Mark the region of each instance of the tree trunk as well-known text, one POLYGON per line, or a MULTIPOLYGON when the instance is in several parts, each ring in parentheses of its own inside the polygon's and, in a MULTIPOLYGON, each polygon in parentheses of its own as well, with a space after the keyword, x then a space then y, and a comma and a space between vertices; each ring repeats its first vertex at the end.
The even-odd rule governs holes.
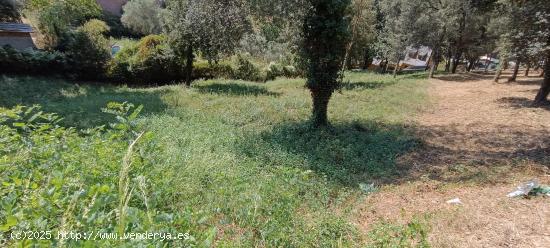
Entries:
POLYGON ((354 43, 352 42, 354 41, 350 41, 346 48, 342 65, 341 71, 342 75, 343 75, 347 68, 349 68, 350 61, 349 60, 349 55, 354 43))
POLYGON ((484 70, 486 71, 484 72, 487 72, 491 63, 492 60, 491 55, 487 54, 486 57, 487 58, 487 62, 484 70))
POLYGON ((501 63, 499 64, 493 81, 496 83, 498 83, 500 78, 502 74, 503 69, 504 71, 505 64, 507 64, 507 60, 506 59, 502 59, 501 63))
POLYGON ((333 92, 332 90, 328 89, 310 89, 313 101, 312 121, 312 125, 316 127, 329 126, 328 119, 328 104, 333 92))
POLYGON ((457 52, 455 55, 453 60, 452 71, 451 71, 453 74, 456 73, 457 68, 459 64, 462 54, 462 52, 457 52))
POLYGON ((393 78, 396 78, 398 70, 399 70, 399 65, 400 59, 398 59, 393 72, 393 78))
POLYGON ((547 98, 550 92, 550 56, 549 54, 545 62, 543 73, 544 75, 544 79, 540 89, 535 99, 534 104, 535 105, 541 105, 548 102, 547 98))
POLYGON ((528 62, 527 64, 526 67, 527 65, 525 73, 525 77, 528 77, 529 75, 530 70, 531 66, 530 62, 529 64, 528 62))
POLYGON ((185 84, 186 86, 190 86, 192 81, 193 63, 194 59, 193 49, 192 45, 188 45, 186 52, 186 57, 185 76, 185 84))
POLYGON ((470 72, 474 67, 474 65, 476 61, 476 59, 470 59, 469 62, 467 69, 467 72, 470 72))
POLYGON ((370 65, 372 62, 372 57, 370 57, 370 53, 368 49, 367 49, 365 53, 364 58, 363 69, 368 69, 370 65))
POLYGON ((382 68, 382 73, 384 74, 386 73, 388 69, 389 62, 386 58, 384 61, 384 65, 380 68, 382 68))
POLYGON ((434 78, 434 74, 436 69, 436 64, 434 63, 433 62, 430 68, 429 74, 429 78, 434 78))
POLYGON ((516 64, 514 68, 514 71, 512 75, 508 80, 508 82, 514 82, 516 81, 519 70, 520 65, 520 61, 519 58, 516 62, 516 64))
POLYGON ((425 71, 427 71, 431 69, 431 65, 430 65, 431 63, 433 66, 433 61, 434 53, 432 50, 432 52, 426 63, 425 71))
POLYGON ((452 53, 449 51, 447 55, 446 63, 445 68, 445 72, 449 72, 450 71, 450 67, 452 58, 452 53))
POLYGON ((439 63, 439 53, 437 49, 435 49, 432 53, 432 62, 429 73, 429 78, 433 78, 434 76, 434 74, 437 69, 437 67, 439 63))

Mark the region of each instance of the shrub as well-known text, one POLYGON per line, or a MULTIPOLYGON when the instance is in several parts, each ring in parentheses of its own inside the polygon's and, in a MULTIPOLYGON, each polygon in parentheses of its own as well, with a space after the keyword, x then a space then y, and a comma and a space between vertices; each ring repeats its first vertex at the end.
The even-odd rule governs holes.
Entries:
POLYGON ((228 63, 211 64, 205 61, 206 62, 199 62, 194 64, 193 71, 193 76, 192 74, 193 79, 213 79, 217 78, 222 79, 229 79, 233 78, 234 72, 233 68, 228 63))
POLYGON ((0 63, 2 66, 0 72, 4 73, 23 74, 41 74, 45 75, 58 74, 68 75, 83 79, 96 79, 104 77, 107 62, 110 58, 110 53, 107 39, 102 35, 110 29, 104 22, 97 20, 91 20, 75 30, 65 33, 58 45, 57 51, 48 51, 32 50, 18 51, 8 46, 3 47, 0 51, 0 63))
POLYGON ((283 67, 276 63, 272 62, 267 66, 266 71, 266 80, 273 80, 283 75, 283 67))
POLYGON ((252 63, 252 62, 240 55, 237 58, 237 62, 235 72, 235 76, 234 74, 235 79, 238 79, 250 81, 262 81, 263 79, 261 76, 261 72, 259 68, 252 63))
POLYGON ((284 66, 280 64, 272 62, 266 67, 262 75, 266 81, 270 80, 274 80, 278 77, 296 78, 301 76, 301 73, 293 66, 289 66, 291 65, 284 66))
POLYGON ((105 33, 110 29, 103 21, 93 19, 87 22, 76 30, 66 33, 60 45, 59 49, 66 52, 70 72, 80 79, 97 79, 103 77, 105 73, 106 66, 110 58, 110 53, 108 41, 103 35, 105 33))
POLYGON ((11 0, 0 0, 0 22, 20 22, 21 20, 21 15, 20 11, 22 7, 23 3, 19 1, 11 0))
POLYGON ((302 74, 296 67, 292 66, 284 66, 283 69, 283 75, 286 77, 290 78, 294 78, 298 77, 303 76, 303 72, 302 74))
POLYGON ((9 46, 0 47, 0 73, 19 74, 36 74, 34 75, 60 74, 64 73, 66 66, 66 62, 65 55, 62 53, 54 51, 49 51, 31 50, 19 51, 9 46))
POLYGON ((125 81, 132 84, 157 83, 164 83, 178 80, 181 74, 180 69, 181 67, 177 58, 172 50, 166 43, 165 37, 160 35, 150 35, 143 38, 135 45, 124 47, 118 52, 110 63, 107 74, 111 79, 118 81, 125 81))
POLYGON ((101 16, 101 8, 95 0, 83 0, 41 1, 21 1, 27 3, 25 8, 28 16, 30 15, 36 18, 38 28, 42 37, 42 41, 46 47, 51 48, 56 47, 58 43, 65 35, 65 33, 70 31, 74 27, 80 26, 92 18, 97 18, 101 16))

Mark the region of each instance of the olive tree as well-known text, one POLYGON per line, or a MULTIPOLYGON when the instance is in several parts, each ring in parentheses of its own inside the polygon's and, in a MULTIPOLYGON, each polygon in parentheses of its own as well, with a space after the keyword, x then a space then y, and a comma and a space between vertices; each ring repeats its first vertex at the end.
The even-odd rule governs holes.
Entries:
POLYGON ((192 80, 193 60, 194 62, 195 52, 199 51, 210 62, 219 60, 219 56, 223 54, 229 54, 233 52, 246 32, 248 32, 249 28, 247 9, 244 1, 238 0, 172 0, 167 2, 167 10, 164 16, 164 31, 168 36, 177 54, 185 60, 185 81, 186 85, 190 85, 192 80))
POLYGON ((160 21, 160 17, 162 10, 158 0, 133 0, 124 5, 123 10, 123 14, 121 20, 124 26, 128 28, 134 32, 144 35, 153 34, 159 34, 162 30, 160 21))

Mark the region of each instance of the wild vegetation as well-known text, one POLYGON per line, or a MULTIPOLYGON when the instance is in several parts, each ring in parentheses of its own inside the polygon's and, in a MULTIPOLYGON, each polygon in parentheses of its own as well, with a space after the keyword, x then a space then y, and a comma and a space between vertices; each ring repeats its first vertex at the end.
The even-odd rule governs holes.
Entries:
POLYGON ((539 134, 548 132, 546 110, 550 88, 550 6, 546 0, 278 0, 130 0, 119 13, 110 13, 95 0, 0 0, 0 22, 24 22, 32 25, 36 49, 18 50, 9 46, 0 47, 0 246, 211 247, 423 247, 453 243, 448 239, 430 235, 441 222, 441 212, 432 211, 429 198, 401 196, 421 184, 446 187, 457 181, 470 183, 481 174, 501 168, 547 168, 548 141, 539 134), (23 231, 75 232, 80 234, 181 233, 182 239, 13 239, 23 231), (387 198, 397 203, 398 211, 383 200, 387 198), (419 210, 410 215, 404 206, 419 210), (420 49, 427 51, 420 60, 420 49))
MULTIPOLYGON (((334 122, 333 130, 311 130, 307 123, 310 107, 303 80, 280 79, 264 85, 249 82, 212 80, 196 82, 193 87, 169 86, 133 89, 115 86, 75 85, 61 79, 22 77, 3 77, 0 85, 0 104, 5 107, 1 113, 2 195, 2 219, 4 238, 17 230, 49 229, 54 233, 61 230, 79 232, 189 232, 192 238, 185 241, 170 241, 171 245, 224 246, 355 246, 367 241, 347 220, 362 194, 358 184, 376 178, 396 176, 395 156, 416 147, 416 141, 403 126, 404 118, 424 106, 424 84, 417 79, 397 78, 360 73, 350 73, 341 94, 335 94, 329 116, 334 122), (39 104, 44 107, 16 107, 17 104, 39 104), (407 94, 388 102, 383 99, 407 94), (131 102, 135 105, 115 103, 110 101, 131 102)), ((77 241, 66 240, 68 246, 79 246, 90 243, 106 246, 120 244, 113 240, 77 241)), ((165 243, 160 240, 142 240, 125 243, 129 245, 165 243)), ((31 241, 26 242, 59 245, 61 241, 31 241)), ((10 246, 23 243, 7 240, 10 246)))

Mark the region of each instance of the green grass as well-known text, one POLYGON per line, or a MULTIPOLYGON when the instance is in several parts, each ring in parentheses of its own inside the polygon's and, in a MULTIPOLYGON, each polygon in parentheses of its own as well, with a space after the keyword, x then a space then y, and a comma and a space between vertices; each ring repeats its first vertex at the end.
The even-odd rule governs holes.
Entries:
POLYGON ((368 234, 370 240, 367 247, 417 247, 426 248, 431 246, 428 242, 429 223, 428 225, 429 216, 425 216, 422 218, 416 217, 408 223, 404 225, 400 225, 384 222, 378 223, 368 234))
POLYGON ((156 151, 155 170, 162 173, 162 183, 150 182, 161 196, 151 197, 163 201, 156 204, 165 212, 189 212, 187 227, 191 233, 211 231, 215 233, 215 246, 334 247, 362 246, 367 241, 349 221, 350 213, 362 196, 358 184, 397 176, 395 158, 414 148, 418 141, 403 127, 403 122, 426 104, 424 76, 408 75, 394 79, 389 76, 365 73, 349 73, 341 90, 333 96, 328 110, 332 128, 313 131, 308 124, 311 107, 311 99, 302 79, 281 79, 265 84, 236 81, 213 80, 196 82, 190 89, 177 85, 149 88, 132 88, 106 85, 78 84, 59 79, 26 77, 0 77, 0 107, 11 108, 19 104, 27 105, 40 104, 44 111, 58 113, 65 118, 59 124, 68 127, 89 128, 109 123, 113 119, 99 110, 111 101, 128 102, 144 106, 143 115, 138 120, 140 128, 151 132, 154 140, 160 148, 156 151))

